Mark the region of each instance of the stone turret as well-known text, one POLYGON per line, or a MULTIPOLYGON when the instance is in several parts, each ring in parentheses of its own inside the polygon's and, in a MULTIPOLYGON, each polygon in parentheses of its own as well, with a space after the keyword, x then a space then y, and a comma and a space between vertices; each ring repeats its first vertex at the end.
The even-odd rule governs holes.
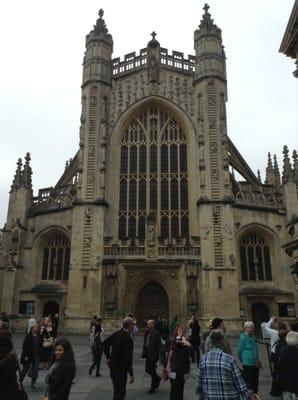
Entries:
MULTIPOLYGON (((208 286, 208 282, 220 280, 224 287, 227 279, 231 286, 236 288, 238 279, 233 270, 235 257, 234 222, 232 203, 231 182, 229 170, 229 159, 226 117, 226 109, 227 93, 225 57, 224 49, 222 44, 221 31, 214 23, 209 12, 209 6, 205 3, 203 16, 198 29, 194 33, 195 64, 194 87, 196 106, 196 120, 198 133, 200 194, 198 202, 198 207, 200 226, 206 245, 202 244, 201 258, 203 267, 202 280, 202 286, 208 286), (231 273, 223 276, 224 268, 231 268, 231 273)), ((240 313, 237 304, 238 298, 222 293, 224 297, 230 299, 230 303, 217 311, 229 318, 240 313)), ((202 307, 203 313, 208 313, 208 306, 213 300, 206 295, 202 307)))
POLYGON ((195 81, 207 77, 216 77, 226 81, 226 59, 223 44, 222 46, 221 30, 214 23, 209 12, 208 13, 209 7, 206 3, 204 9, 205 12, 199 26, 199 29, 194 32, 194 45, 196 58, 195 71, 195 81))
POLYGON ((7 220, 6 224, 8 228, 13 225, 17 219, 24 225, 27 213, 32 203, 33 192, 32 189, 32 170, 30 164, 30 153, 26 153, 24 167, 21 158, 18 159, 17 166, 14 178, 12 183, 11 188, 9 199, 9 203, 7 220))
MULTIPOLYGON (((112 63, 113 41, 103 18, 104 13, 102 9, 92 31, 86 37, 86 50, 83 62, 82 107, 81 117, 79 162, 78 199, 74 206, 73 212, 71 266, 68 302, 67 307, 69 314, 79 320, 82 315, 76 313, 79 308, 88 313, 94 310, 100 310, 101 305, 98 294, 98 283, 101 279, 100 259, 103 252, 104 213, 107 204, 105 200, 107 143, 109 132, 109 124, 110 102, 112 87, 112 63), (77 293, 77 282, 85 280, 88 287, 88 292, 77 293), (79 300, 82 307, 77 306, 79 300)), ((69 327, 73 323, 69 321, 69 327)))
POLYGON ((109 34, 103 16, 104 12, 101 8, 99 11, 99 16, 93 29, 86 37, 86 50, 83 62, 83 86, 87 84, 87 83, 99 81, 111 85, 112 79, 112 73, 111 60, 113 49, 113 40, 111 34, 109 34))

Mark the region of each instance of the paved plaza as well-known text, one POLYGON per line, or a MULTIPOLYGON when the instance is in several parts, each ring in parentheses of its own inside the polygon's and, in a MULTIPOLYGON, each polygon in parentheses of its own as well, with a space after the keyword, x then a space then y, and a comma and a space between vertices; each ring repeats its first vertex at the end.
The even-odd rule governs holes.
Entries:
MULTIPOLYGON (((108 369, 105 363, 105 357, 103 356, 101 369, 102 377, 89 376, 88 372, 91 362, 91 354, 88 342, 88 335, 84 336, 67 336, 73 345, 77 366, 77 374, 71 392, 69 400, 112 400, 112 387, 108 369)), ((148 394, 147 392, 150 386, 150 377, 144 375, 144 360, 141 360, 142 336, 140 335, 135 337, 134 362, 135 383, 131 385, 127 385, 127 395, 126 400, 143 400, 147 399, 162 400, 169 399, 169 389, 170 385, 168 382, 161 384, 160 389, 154 394, 148 394)), ((268 394, 270 389, 270 375, 265 345, 259 345, 262 363, 264 367, 261 371, 260 376, 260 392, 261 400, 275 399, 268 394)), ((37 385, 38 389, 34 392, 30 387, 30 381, 28 377, 25 378, 24 384, 29 396, 29 400, 41 400, 42 393, 44 388, 44 382, 46 371, 40 371, 37 385)), ((197 398, 194 391, 196 376, 196 365, 192 364, 191 373, 186 383, 184 400, 189 400, 197 398)), ((20 356, 23 336, 18 334, 13 336, 15 347, 20 356)), ((230 339, 235 354, 236 339, 230 339)))

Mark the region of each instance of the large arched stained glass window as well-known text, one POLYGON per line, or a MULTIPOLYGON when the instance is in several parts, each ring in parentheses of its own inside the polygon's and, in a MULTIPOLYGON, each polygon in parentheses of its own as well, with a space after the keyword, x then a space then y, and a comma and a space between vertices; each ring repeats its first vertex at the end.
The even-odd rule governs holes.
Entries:
POLYGON ((268 243, 265 238, 261 236, 257 233, 254 232, 249 234, 242 239, 240 243, 240 252, 241 272, 242 280, 246 281, 250 280, 254 281, 258 280, 262 281, 267 280, 272 280, 271 262, 270 255, 270 251, 268 243))
POLYGON ((158 227, 158 233, 163 239, 184 238, 189 237, 189 211, 187 161, 187 147, 185 137, 181 128, 173 116, 166 111, 153 106, 145 109, 133 118, 122 134, 120 157, 119 206, 119 225, 118 230, 120 239, 126 239, 145 238, 147 216, 153 212, 156 216, 158 227))

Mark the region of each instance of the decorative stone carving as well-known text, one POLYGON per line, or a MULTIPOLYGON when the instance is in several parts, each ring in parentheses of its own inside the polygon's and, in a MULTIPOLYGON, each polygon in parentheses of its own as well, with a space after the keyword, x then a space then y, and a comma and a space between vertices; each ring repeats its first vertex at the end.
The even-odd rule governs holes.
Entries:
POLYGON ((105 294, 105 308, 108 313, 113 313, 116 308, 117 294, 117 265, 115 264, 108 264, 110 265, 106 265, 105 294))
POLYGON ((90 103, 91 107, 96 107, 97 103, 97 97, 95 96, 91 96, 90 99, 90 103))
POLYGON ((89 206, 85 211, 85 222, 88 226, 89 225, 91 224, 92 214, 93 211, 91 207, 90 209, 89 206))
POLYGON ((196 310, 197 309, 198 301, 198 293, 197 284, 198 268, 197 263, 193 262, 195 263, 186 264, 187 287, 187 303, 189 311, 192 312, 196 310))
POLYGON ((86 119, 86 96, 83 96, 82 101, 82 107, 81 116, 80 120, 82 124, 85 123, 86 119))
POLYGON ((159 82, 159 78, 160 70, 157 59, 156 58, 153 54, 149 54, 148 57, 148 81, 152 83, 159 82))
POLYGON ((204 94, 200 93, 198 95, 198 120, 199 122, 204 120, 204 116, 203 101, 203 95, 204 94))
POLYGON ((220 96, 220 118, 221 120, 225 120, 226 118, 226 113, 225 100, 224 93, 221 93, 220 96))
POLYGON ((152 258, 155 257, 156 257, 156 219, 155 215, 151 214, 148 218, 147 229, 147 249, 148 257, 152 258))
POLYGON ((212 227, 213 226, 209 225, 202 228, 202 238, 203 240, 207 240, 210 232, 212 228, 212 227))
POLYGON ((231 229, 226 223, 223 228, 224 231, 228 239, 231 240, 233 239, 233 234, 231 229))

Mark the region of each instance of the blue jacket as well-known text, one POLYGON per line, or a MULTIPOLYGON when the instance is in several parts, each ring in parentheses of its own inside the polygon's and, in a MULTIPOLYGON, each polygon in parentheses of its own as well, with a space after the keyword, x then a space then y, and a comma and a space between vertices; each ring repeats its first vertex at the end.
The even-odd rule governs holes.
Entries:
POLYGON ((254 335, 250 336, 246 333, 242 333, 239 340, 238 345, 238 356, 241 363, 246 366, 255 366, 257 361, 259 360, 258 348, 257 347, 256 339, 254 335))

